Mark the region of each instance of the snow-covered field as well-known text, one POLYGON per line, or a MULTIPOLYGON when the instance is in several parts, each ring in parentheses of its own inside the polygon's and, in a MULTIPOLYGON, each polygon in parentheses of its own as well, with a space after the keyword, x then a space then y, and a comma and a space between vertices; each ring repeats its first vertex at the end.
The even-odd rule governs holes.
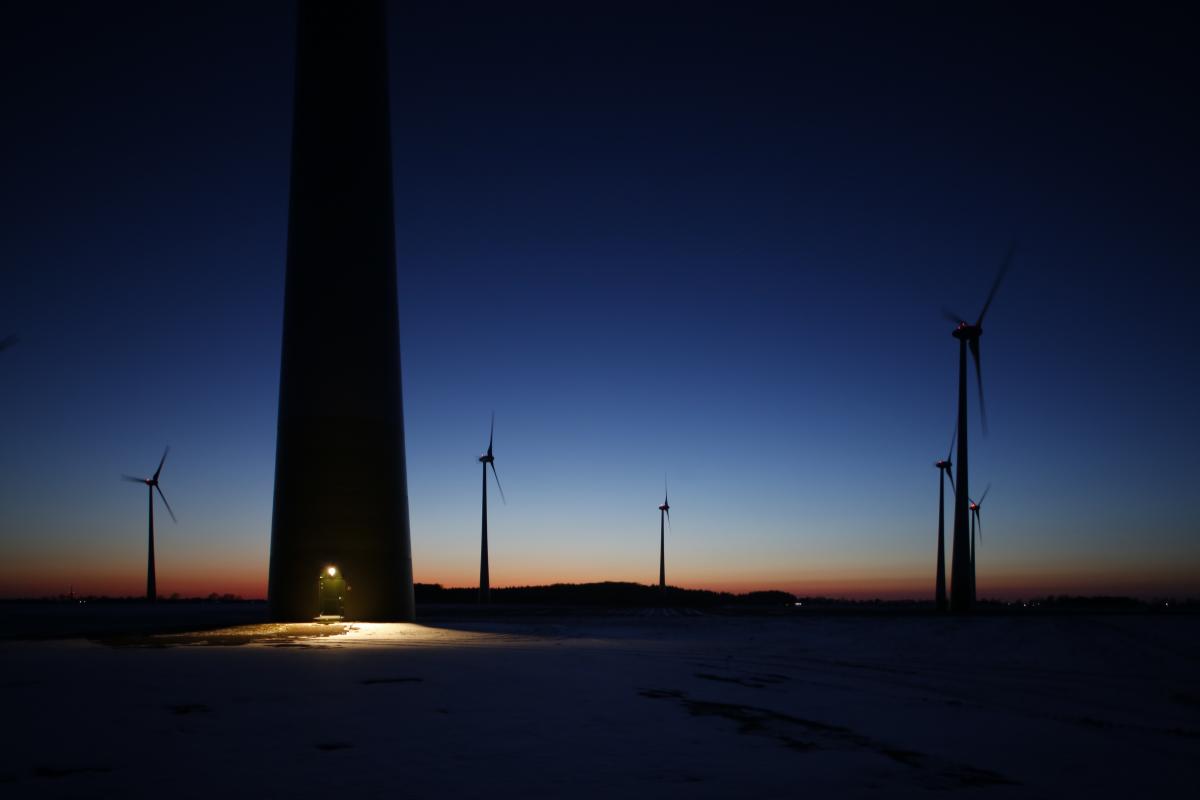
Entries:
POLYGON ((205 633, 129 637, 105 642, 72 640, 0 642, 0 696, 7 719, 0 749, 0 789, 6 797, 437 797, 906 797, 944 790, 990 797, 1161 797, 1191 794, 1200 779, 1200 619, 1189 617, 794 617, 629 615, 404 624, 253 625, 205 633))

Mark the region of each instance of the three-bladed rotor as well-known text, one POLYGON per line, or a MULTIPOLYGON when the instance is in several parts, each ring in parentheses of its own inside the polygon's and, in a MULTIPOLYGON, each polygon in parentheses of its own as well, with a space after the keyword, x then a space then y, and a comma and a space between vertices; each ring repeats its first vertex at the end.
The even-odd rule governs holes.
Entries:
POLYGON ((484 470, 487 471, 487 465, 490 465, 499 491, 501 495, 502 500, 506 505, 506 500, 496 472, 495 463, 495 458, 493 454, 494 432, 494 426, 495 416, 493 412, 492 416, 488 447, 485 454, 479 456, 478 461, 484 464, 484 470))
POLYGON ((968 507, 975 520, 980 540, 982 540, 981 511, 982 503, 990 490, 990 485, 989 483, 979 501, 970 501, 968 507))
POLYGON ((955 338, 966 341, 974 363, 977 380, 981 420, 983 431, 987 433, 987 420, 981 374, 980 339, 983 331, 982 322, 1011 264, 1015 251, 1015 243, 1011 243, 1009 248, 977 319, 973 324, 968 322, 958 314, 948 309, 943 308, 943 315, 957 325, 952 334, 955 338))
POLYGON ((957 435, 957 426, 952 436, 947 458, 935 462, 934 466, 944 473, 947 478, 949 479, 952 491, 956 491, 952 474, 951 469, 953 465, 952 456, 957 435))
POLYGON ((144 484, 150 488, 151 494, 156 490, 173 521, 178 522, 175 516, 159 485, 159 478, 169 450, 169 446, 167 446, 153 475, 149 478, 139 478, 128 475, 122 475, 122 479, 131 482, 144 484))
POLYGON ((658 506, 659 511, 665 513, 668 525, 670 525, 670 516, 669 512, 670 508, 666 481, 664 478, 664 502, 658 506))

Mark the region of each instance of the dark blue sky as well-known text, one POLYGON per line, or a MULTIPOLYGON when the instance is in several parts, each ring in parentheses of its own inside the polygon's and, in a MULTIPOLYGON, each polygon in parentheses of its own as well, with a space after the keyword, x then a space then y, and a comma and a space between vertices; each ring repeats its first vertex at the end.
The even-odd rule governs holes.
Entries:
MULTIPOLYGON (((950 444, 957 350, 939 307, 975 316, 1009 240, 1018 241, 1017 260, 988 317, 982 348, 992 436, 981 438, 972 394, 972 488, 991 484, 979 570, 981 595, 1061 591, 1175 593, 1200 591, 1200 530, 1187 504, 1200 480, 1197 368, 1189 346, 1198 290, 1196 58, 1179 11, 970 4, 822 6, 609 4, 394 6, 391 36, 398 269, 416 579, 468 585, 478 565, 478 455, 497 411, 497 465, 510 500, 491 514, 493 583, 655 578, 662 473, 670 475, 675 528, 668 540, 668 576, 681 585, 865 594, 916 594, 932 587, 937 475, 931 464, 950 444)), ((0 587, 9 594, 77 587, 136 592, 144 557, 144 499, 117 475, 152 470, 164 443, 174 446, 162 483, 181 520, 160 535, 160 590, 263 592, 269 536, 290 146, 293 14, 289 3, 112 4, 42 4, 8 12, 0 34, 2 144, 0 327, 23 341, 0 356, 0 550, 19 578, 0 587)))

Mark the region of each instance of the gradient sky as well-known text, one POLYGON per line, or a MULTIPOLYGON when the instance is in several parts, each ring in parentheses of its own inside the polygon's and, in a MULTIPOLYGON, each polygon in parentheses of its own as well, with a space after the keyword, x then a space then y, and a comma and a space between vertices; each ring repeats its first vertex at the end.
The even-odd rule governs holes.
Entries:
MULTIPOLYGON (((989 484, 978 578, 981 597, 1066 593, 1200 594, 1200 534, 1193 503, 1200 476, 1197 361, 1189 355, 1200 273, 1195 49, 1180 11, 967 4, 805 7, 751 3, 394 5, 390 21, 399 299, 415 579, 470 586, 478 580, 479 455, 495 410, 497 467, 509 499, 490 513, 492 585, 656 578, 663 473, 670 479, 674 528, 667 536, 668 581, 688 587, 887 597, 932 595, 939 458, 947 451, 953 423, 957 351, 940 306, 976 315, 1009 240, 1019 243, 1015 264, 987 318, 982 346, 991 436, 983 438, 971 393, 972 490, 989 484)), ((271 512, 288 192, 294 13, 288 2, 39 3, 6 10, 1 32, 0 331, 22 340, 0 355, 0 596, 144 591, 145 492, 118 476, 152 472, 165 443, 173 447, 161 481, 180 524, 158 513, 158 591, 265 595, 271 512)))

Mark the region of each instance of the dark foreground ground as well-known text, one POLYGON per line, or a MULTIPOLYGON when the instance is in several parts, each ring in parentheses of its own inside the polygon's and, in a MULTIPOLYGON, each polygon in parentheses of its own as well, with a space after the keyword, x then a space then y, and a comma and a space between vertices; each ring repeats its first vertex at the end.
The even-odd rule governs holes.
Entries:
POLYGON ((1191 792, 1200 774, 1200 619, 1194 616, 1081 616, 942 618, 924 615, 756 616, 645 609, 606 613, 545 609, 479 615, 461 607, 425 608, 421 624, 268 624, 256 604, 198 604, 184 620, 161 617, 159 607, 91 617, 89 637, 32 641, 11 638, 32 618, 12 612, 0 643, 0 697, 9 719, 0 742, 0 792, 16 797, 410 796, 903 797, 947 793, 993 797, 1154 797, 1191 792))

